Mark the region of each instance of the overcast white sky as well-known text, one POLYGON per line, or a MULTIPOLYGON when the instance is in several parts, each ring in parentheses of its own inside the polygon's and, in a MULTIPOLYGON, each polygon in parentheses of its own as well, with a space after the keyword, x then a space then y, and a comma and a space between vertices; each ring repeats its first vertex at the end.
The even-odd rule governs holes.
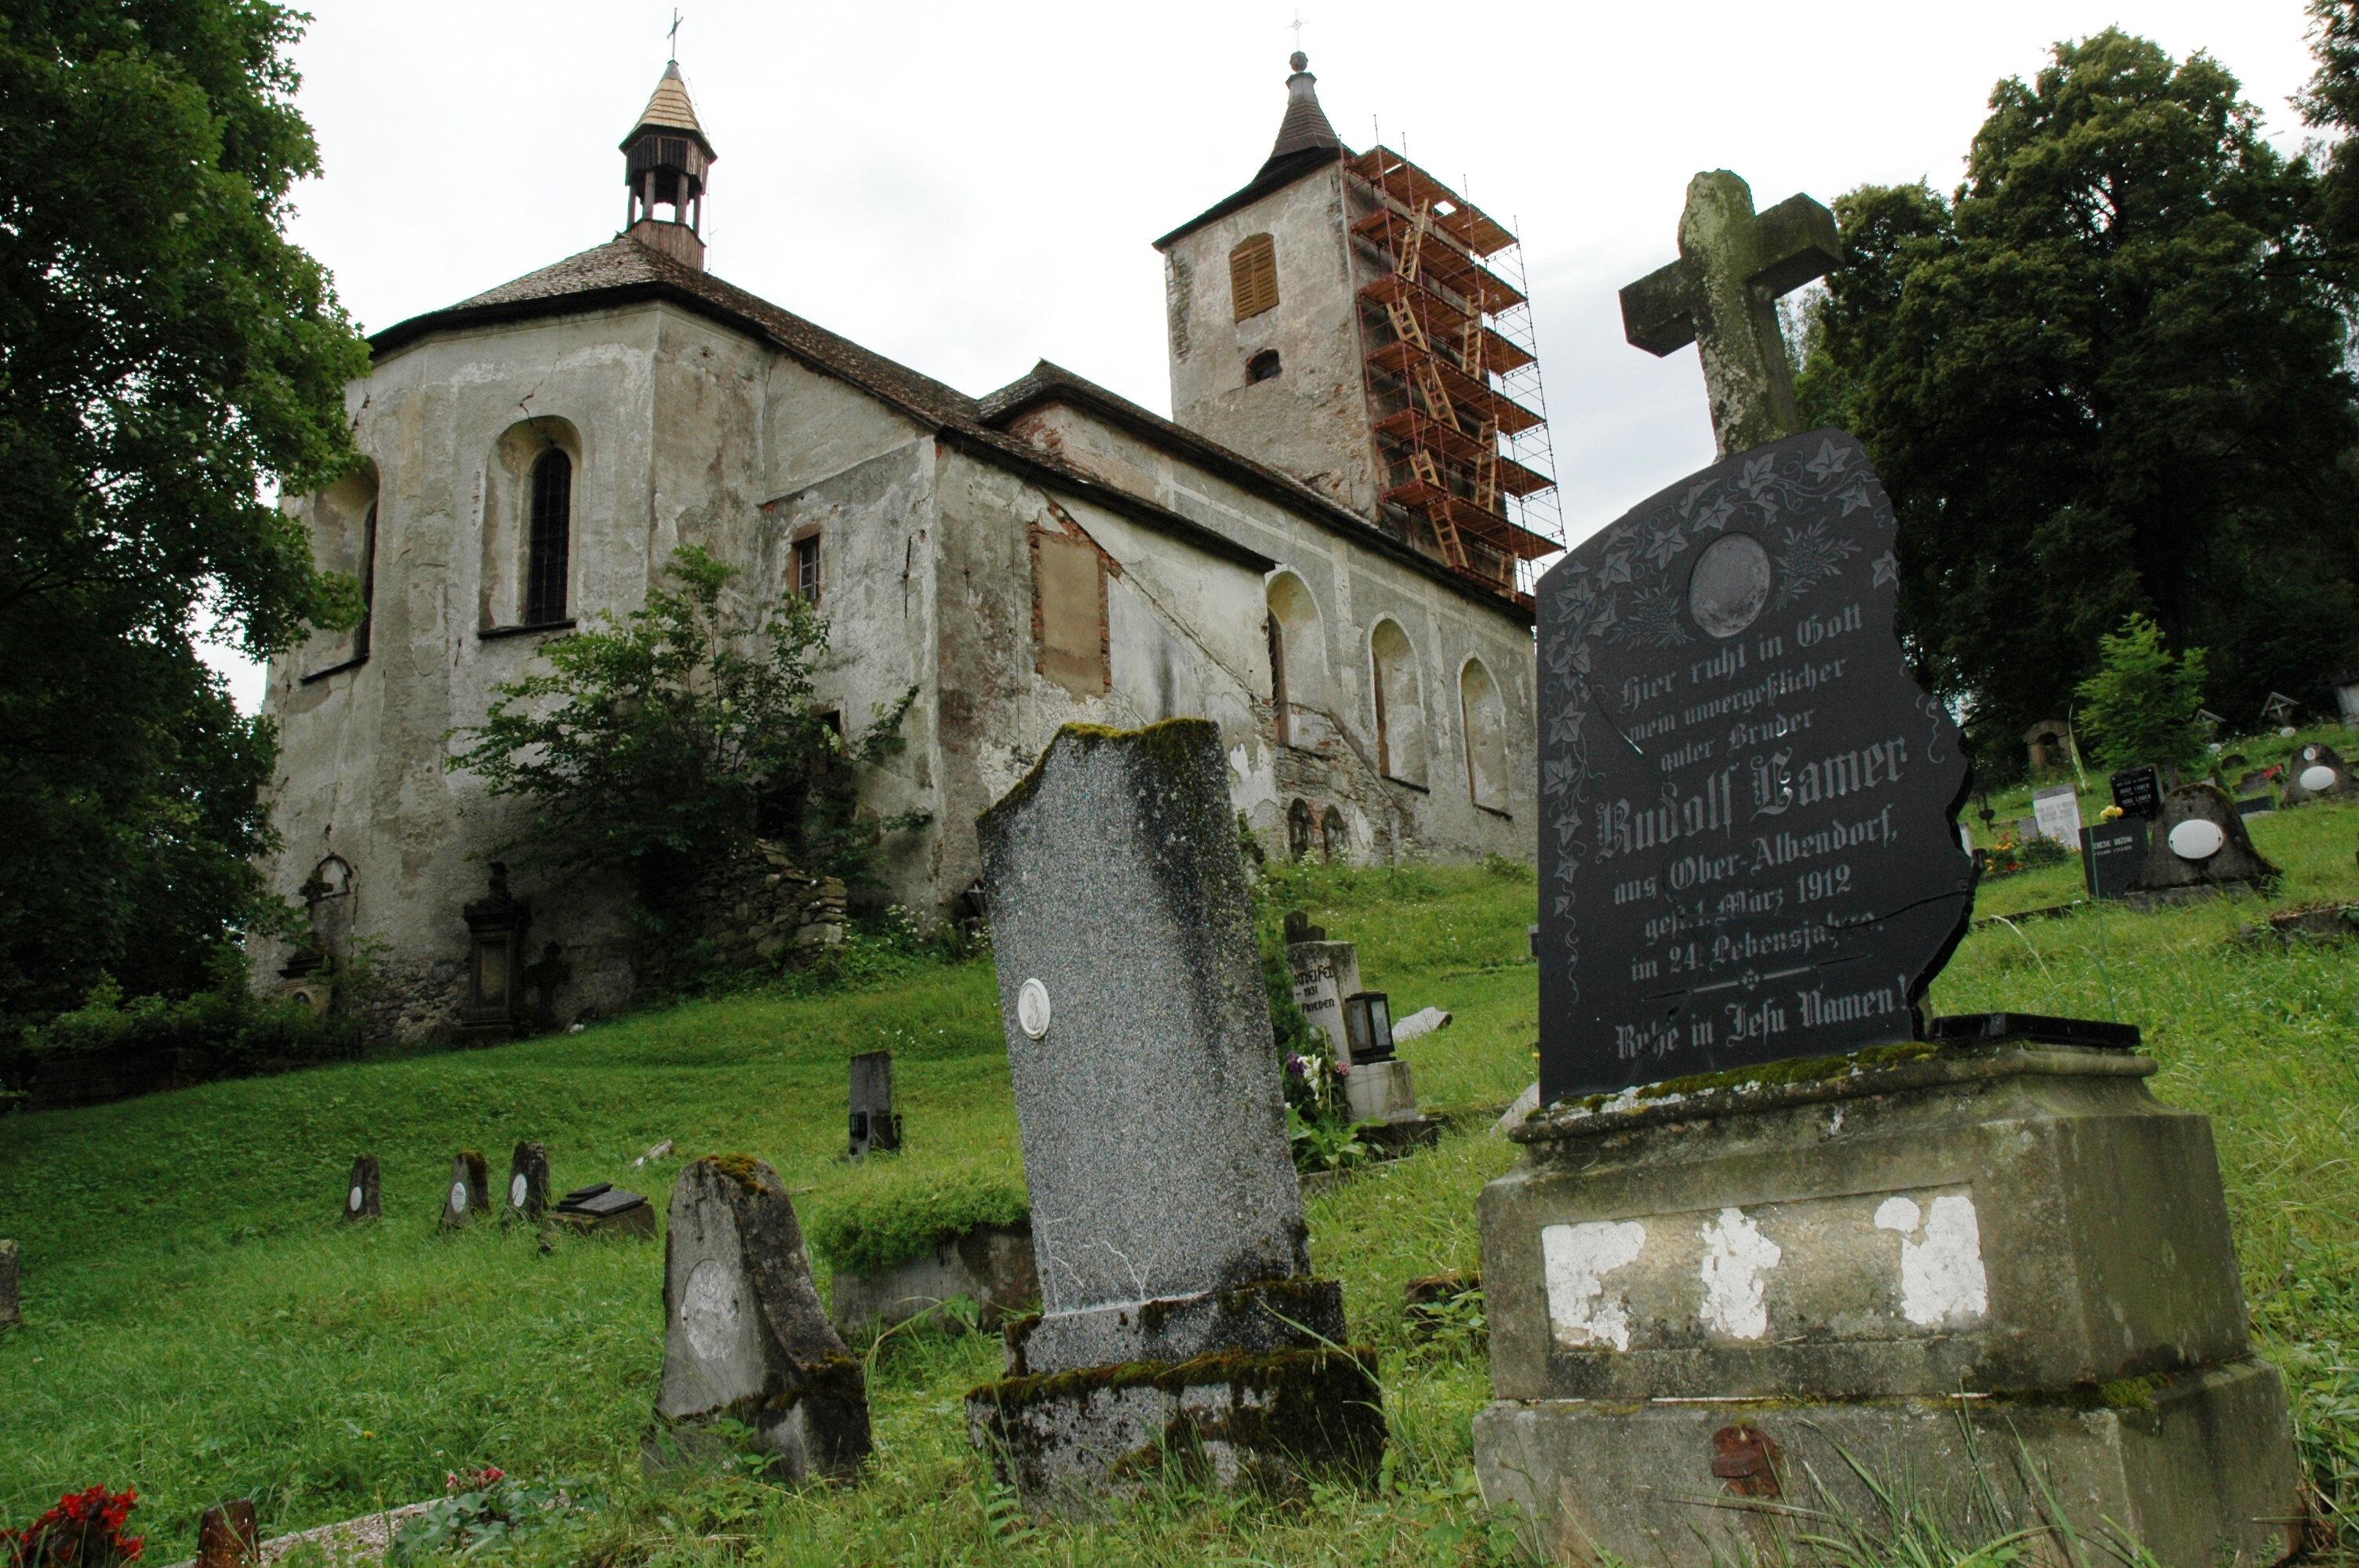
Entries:
MULTIPOLYGON (((1049 357, 1160 412, 1169 409, 1159 258, 1148 242, 1246 182, 1266 155, 1283 108, 1292 5, 1222 0, 1160 7, 1044 4, 810 7, 685 0, 678 57, 718 153, 705 224, 713 273, 969 393, 985 393, 1049 357)), ((1973 5, 1832 0, 1799 8, 1701 0, 1680 4, 1452 6, 1303 0, 1301 39, 1336 131, 1354 147, 1383 136, 1523 235, 1566 520, 1575 540, 1712 455, 1694 352, 1658 361, 1623 341, 1615 290, 1670 257, 1685 185, 1699 168, 1734 168, 1765 206, 1800 189, 1824 200, 1863 182, 1955 181, 1995 81, 2038 70, 2051 42, 2118 24, 2183 55, 2204 49, 2238 77, 2277 142, 2296 148, 2304 133, 2286 102, 2310 72, 2301 0, 1988 0, 1973 5)), ((299 192, 295 237, 332 267, 347 307, 369 331, 458 300, 613 237, 625 204, 619 142, 662 72, 672 5, 636 0, 314 0, 300 103, 321 138, 325 175, 299 192)), ((235 670, 242 707, 259 699, 256 672, 235 670)))

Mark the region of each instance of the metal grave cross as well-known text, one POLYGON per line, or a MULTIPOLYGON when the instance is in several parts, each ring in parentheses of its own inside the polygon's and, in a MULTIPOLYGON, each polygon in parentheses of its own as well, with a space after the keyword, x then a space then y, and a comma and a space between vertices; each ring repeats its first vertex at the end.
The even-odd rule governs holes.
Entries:
POLYGON ((1740 177, 1725 169, 1698 173, 1690 182, 1679 231, 1680 258, 1619 291, 1627 340, 1659 357, 1694 341, 1702 360, 1719 458, 1799 433, 1799 416, 1775 303, 1779 297, 1823 276, 1840 263, 1837 226, 1830 211, 1806 195, 1796 195, 1764 212, 1755 212, 1750 189, 1740 177))

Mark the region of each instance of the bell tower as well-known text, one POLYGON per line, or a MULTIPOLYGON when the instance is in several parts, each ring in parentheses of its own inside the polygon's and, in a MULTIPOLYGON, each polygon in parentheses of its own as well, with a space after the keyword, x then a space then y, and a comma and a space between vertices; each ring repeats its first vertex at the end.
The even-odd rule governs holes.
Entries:
POLYGON ((696 269, 703 271, 705 248, 699 231, 708 171, 718 157, 702 131, 676 60, 671 60, 633 129, 619 145, 626 158, 626 234, 696 269), (668 220, 656 216, 658 205, 671 209, 668 220))

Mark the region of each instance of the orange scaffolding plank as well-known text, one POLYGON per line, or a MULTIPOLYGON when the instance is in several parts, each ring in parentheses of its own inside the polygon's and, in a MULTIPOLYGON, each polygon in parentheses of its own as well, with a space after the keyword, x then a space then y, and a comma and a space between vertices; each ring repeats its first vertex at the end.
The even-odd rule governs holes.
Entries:
POLYGON ((1477 256, 1489 255, 1517 243, 1516 236, 1463 199, 1459 193, 1391 150, 1380 146, 1361 156, 1350 165, 1353 173, 1412 213, 1430 202, 1435 213, 1431 222, 1477 256))
POLYGON ((1543 423, 1540 416, 1470 377, 1444 357, 1398 340, 1367 355, 1367 362, 1408 379, 1420 363, 1437 369, 1450 400, 1477 412, 1484 421, 1495 424, 1502 432, 1512 436, 1543 423))
MULTIPOLYGON (((1480 264, 1436 228, 1428 228, 1417 247, 1419 276, 1427 276, 1475 303, 1483 311, 1495 315, 1526 302, 1526 297, 1480 264)), ((1414 219, 1401 217, 1386 210, 1364 217, 1353 224, 1353 232, 1389 248, 1414 228, 1414 219)))
POLYGON ((1564 546, 1523 528, 1504 517, 1422 478, 1413 477, 1409 482, 1384 492, 1382 499, 1387 503, 1430 512, 1437 506, 1444 508, 1451 521, 1456 527, 1504 554, 1521 559, 1536 559, 1560 552, 1564 546))
MULTIPOLYGON (((1417 408, 1408 408, 1376 420, 1374 427, 1380 434, 1404 445, 1434 450, 1455 469, 1470 471, 1484 458, 1481 441, 1417 408)), ((1550 487, 1553 480, 1507 458, 1494 456, 1499 489, 1519 498, 1550 487)))
MULTIPOLYGON (((1462 341, 1470 318, 1429 289, 1424 288, 1397 273, 1389 273, 1361 287, 1362 297, 1382 305, 1401 307, 1413 314, 1429 337, 1444 337, 1454 343, 1462 341)), ((1485 369, 1503 374, 1534 362, 1534 357, 1492 329, 1482 328, 1485 369)))

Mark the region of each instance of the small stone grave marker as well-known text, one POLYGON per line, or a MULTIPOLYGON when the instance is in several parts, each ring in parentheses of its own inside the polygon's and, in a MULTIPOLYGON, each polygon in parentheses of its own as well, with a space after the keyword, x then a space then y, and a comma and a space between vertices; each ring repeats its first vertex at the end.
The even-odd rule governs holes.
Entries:
POLYGON ((876 1051, 853 1055, 849 1068, 850 1141, 849 1158, 862 1159, 871 1151, 892 1152, 901 1148, 902 1119, 894 1108, 893 1062, 890 1051, 876 1051))
POLYGON ((2281 802, 2289 808, 2313 800, 2347 798, 2359 791, 2343 759, 2331 747, 2314 743, 2300 747, 2286 766, 2286 783, 2281 802))
POLYGON ((2017 844, 2030 844, 2042 837, 2037 816, 2017 819, 2016 836, 2017 844))
POLYGON ((0 1239, 0 1327, 10 1326, 21 1321, 19 1281, 20 1274, 18 1244, 12 1239, 0 1239))
POLYGON ((2125 892, 2130 897, 2172 902, 2221 888, 2264 884, 2281 873, 2254 848, 2242 816, 2225 793, 2206 781, 2180 785, 2164 795, 2142 870, 2125 892))
POLYGON ((1306 925, 1302 929, 1319 931, 1318 936, 1288 941, 1286 953, 1296 1002, 1309 1025, 1325 1037, 1333 1060, 1347 1065, 1353 1060, 1342 1011, 1343 999, 1362 989, 1355 944, 1327 940, 1324 928, 1306 925))
POLYGON ((2037 791, 2034 796, 2035 816, 2043 836, 2067 845, 2077 844, 2082 825, 2078 795, 2071 785, 2060 785, 2037 791))
POLYGON ((347 1184, 342 1206, 343 1217, 348 1223, 381 1217, 381 1180, 379 1161, 376 1156, 364 1154, 355 1158, 347 1184))
POLYGON ((1219 730, 1207 719, 1175 719, 1133 732, 1069 725, 1053 739, 1032 773, 981 817, 979 836, 1045 1313, 1008 1327, 1008 1377, 969 1396, 970 1435, 1030 1505, 1060 1508, 1136 1486, 1173 1451, 1220 1484, 1372 1467, 1383 1447, 1383 1416, 1371 1384, 1373 1352, 1336 1350, 1346 1336, 1340 1284, 1310 1276, 1308 1238, 1219 730))
POLYGON ((766 1162, 740 1155, 706 1157, 691 1163, 676 1181, 670 1206, 664 1296, 666 1325, 664 1362, 653 1424, 642 1447, 647 1469, 723 1461, 734 1454, 733 1440, 717 1427, 725 1421, 748 1429, 775 1475, 789 1483, 853 1473, 871 1450, 870 1423, 862 1368, 832 1329, 813 1284, 809 1258, 790 1199, 776 1173, 766 1162))
POLYGON ((553 1219, 578 1230, 601 1234, 625 1234, 651 1238, 657 1233, 654 1209, 645 1195, 615 1188, 611 1183, 598 1183, 569 1192, 551 1212, 553 1219))
POLYGON ((536 1221, 549 1208, 549 1162, 546 1146, 537 1141, 519 1141, 513 1152, 507 1184, 502 1197, 501 1215, 504 1223, 511 1220, 536 1221))
POLYGON ((2147 846, 2147 825, 2142 817, 2126 816, 2116 819, 2102 821, 2080 831, 2085 884, 2092 898, 2120 899, 2144 867, 2147 846))
POLYGON ((459 1228, 469 1225, 476 1213, 487 1214, 491 1211, 487 1162, 482 1152, 463 1150, 454 1156, 450 1183, 440 1220, 443 1228, 459 1228))
POLYGON ((234 1499, 207 1509, 201 1517, 195 1568, 243 1568, 258 1562, 258 1533, 255 1504, 250 1499, 234 1499))

